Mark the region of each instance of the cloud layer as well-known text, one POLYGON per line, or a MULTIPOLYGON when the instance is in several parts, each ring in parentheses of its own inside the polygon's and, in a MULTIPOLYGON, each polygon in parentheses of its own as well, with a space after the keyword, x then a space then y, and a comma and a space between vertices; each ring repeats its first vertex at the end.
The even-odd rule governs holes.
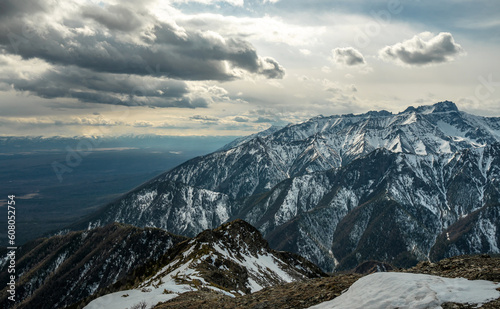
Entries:
POLYGON ((455 43, 453 36, 450 33, 442 32, 435 36, 427 32, 426 32, 416 35, 411 39, 396 44, 391 46, 387 46, 381 50, 380 49, 379 55, 382 59, 395 62, 399 64, 413 66, 419 66, 433 64, 443 63, 451 61, 464 52, 463 48, 459 44, 455 43))
POLYGON ((46 98, 75 98, 83 102, 130 105, 149 105, 159 107, 207 107, 206 100, 192 98, 184 81, 226 81, 239 79, 252 75, 273 79, 284 77, 284 68, 273 58, 259 56, 253 45, 242 39, 222 36, 212 31, 186 30, 174 22, 162 20, 143 7, 135 7, 129 3, 99 6, 91 4, 85 5, 72 4, 60 7, 51 6, 42 1, 31 0, 29 5, 20 4, 16 1, 7 0, 0 18, 0 48, 5 55, 20 56, 22 60, 39 59, 50 65, 49 69, 35 77, 31 74, 3 77, 0 81, 12 85, 16 90, 25 91, 46 98))

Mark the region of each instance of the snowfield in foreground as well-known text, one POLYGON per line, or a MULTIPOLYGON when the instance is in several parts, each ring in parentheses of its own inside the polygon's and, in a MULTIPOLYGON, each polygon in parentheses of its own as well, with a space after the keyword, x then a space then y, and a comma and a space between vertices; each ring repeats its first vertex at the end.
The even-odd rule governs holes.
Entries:
POLYGON ((500 297, 500 292, 496 290, 500 285, 489 281, 479 280, 472 281, 462 278, 453 279, 430 275, 401 273, 375 273, 360 279, 351 286, 348 291, 333 300, 311 307, 315 309, 328 309, 332 308, 339 309, 347 308, 352 309, 385 309, 389 308, 436 309, 441 308, 441 304, 448 302, 475 304, 482 304, 500 297))

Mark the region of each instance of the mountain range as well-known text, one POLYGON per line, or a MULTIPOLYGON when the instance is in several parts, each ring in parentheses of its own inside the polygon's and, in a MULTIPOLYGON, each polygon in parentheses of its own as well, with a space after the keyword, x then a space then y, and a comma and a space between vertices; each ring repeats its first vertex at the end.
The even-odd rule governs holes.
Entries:
POLYGON ((73 228, 90 228, 114 222, 121 222, 143 227, 158 227, 174 233, 191 237, 204 230, 238 218, 245 220, 260 230, 273 248, 298 253, 320 266, 325 272, 352 268, 364 261, 373 259, 391 263, 397 266, 412 266, 420 260, 437 259, 466 253, 499 252, 500 236, 500 161, 500 118, 475 116, 461 111, 450 100, 428 106, 410 107, 396 115, 386 111, 372 111, 361 115, 319 116, 304 122, 267 130, 249 137, 239 139, 213 153, 190 160, 133 190, 73 228))
MULTIPOLYGON (((435 261, 463 254, 500 253, 500 118, 474 116, 460 111, 453 102, 445 101, 430 106, 410 107, 398 114, 381 111, 358 115, 320 116, 281 128, 274 127, 250 136, 238 139, 210 154, 192 159, 143 184, 57 235, 27 242, 16 253, 18 308, 139 308, 163 302, 177 304, 168 300, 181 295, 179 303, 203 295, 211 299, 224 299, 252 295, 265 288, 325 276, 325 272, 367 268, 374 269, 415 266, 419 261, 435 261)), ((7 258, 0 260, 0 278, 7 279, 7 258)), ((2 308, 10 308, 12 303, 4 301, 8 295, 6 287, 0 291, 2 308)), ((349 285, 359 277, 350 276, 349 285)))

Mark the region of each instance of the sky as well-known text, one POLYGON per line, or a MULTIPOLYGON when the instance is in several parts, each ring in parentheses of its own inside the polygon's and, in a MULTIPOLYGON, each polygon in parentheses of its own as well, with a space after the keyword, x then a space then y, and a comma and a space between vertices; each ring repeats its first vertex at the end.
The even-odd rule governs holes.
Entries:
POLYGON ((477 115, 500 116, 500 4, 497 0, 310 0, 148 0, 144 1, 92 0, 0 0, 0 136, 116 136, 133 134, 186 135, 248 135, 275 125, 302 122, 314 116, 364 112, 383 109, 396 113, 410 106, 427 105, 446 100, 454 101, 460 110, 477 115))

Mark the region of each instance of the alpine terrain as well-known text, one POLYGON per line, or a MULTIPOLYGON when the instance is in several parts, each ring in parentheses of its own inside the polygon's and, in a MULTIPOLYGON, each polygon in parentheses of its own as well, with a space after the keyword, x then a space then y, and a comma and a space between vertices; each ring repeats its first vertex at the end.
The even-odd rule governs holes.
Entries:
POLYGON ((272 250, 257 229, 242 220, 236 220, 225 224, 213 230, 206 230, 195 237, 180 243, 154 264, 155 273, 141 280, 134 289, 124 290, 103 296, 94 300, 87 305, 85 309, 114 308, 129 308, 138 303, 147 302, 147 309, 159 302, 169 300, 183 293, 195 291, 211 291, 232 297, 250 294, 266 287, 313 278, 317 278, 326 276, 317 266, 297 255, 291 253, 272 250))
MULTIPOLYGON (((192 239, 173 235, 163 230, 150 228, 143 229, 116 223, 103 227, 35 240, 22 246, 19 252, 18 262, 19 272, 16 287, 16 302, 8 301, 8 286, 0 290, 1 308, 92 308, 123 309, 146 303, 150 308, 160 302, 167 301, 185 292, 208 291, 232 297, 246 295, 271 286, 327 276, 320 268, 296 254, 272 250, 259 231, 243 220, 235 220, 212 230, 205 230, 192 239)), ((6 262, 1 265, 1 279, 8 283, 6 262)))
POLYGON ((148 182, 105 207, 98 213, 72 228, 90 228, 114 222, 126 223, 141 227, 154 227, 191 237, 206 229, 212 229, 225 222, 241 218, 260 230, 272 248, 297 253, 320 266, 325 271, 348 269, 368 260, 378 260, 398 266, 411 266, 422 260, 435 260, 460 254, 499 253, 500 235, 500 118, 476 116, 460 111, 454 103, 445 101, 428 106, 410 107, 397 114, 384 111, 374 111, 359 115, 319 116, 302 123, 271 129, 236 141, 214 153, 192 159, 148 182))

